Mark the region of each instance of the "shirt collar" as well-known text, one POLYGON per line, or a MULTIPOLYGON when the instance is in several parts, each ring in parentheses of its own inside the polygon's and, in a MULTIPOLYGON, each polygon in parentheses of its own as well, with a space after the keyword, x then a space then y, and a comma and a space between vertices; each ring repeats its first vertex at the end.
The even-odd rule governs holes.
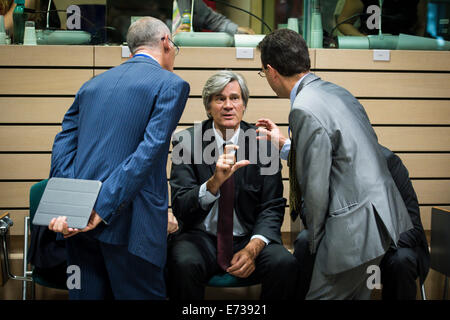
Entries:
MULTIPOLYGON (((221 151, 222 148, 221 148, 225 142, 221 135, 222 134, 218 132, 215 127, 214 120, 212 126, 216 141, 220 151, 221 151)), ((239 136, 240 129, 240 125, 237 130, 235 132, 231 139, 226 142, 231 142, 232 144, 237 145, 239 136)))
POLYGON ((296 83, 291 91, 290 96, 290 100, 291 106, 292 106, 294 102, 297 95, 297 91, 299 86, 301 82, 305 77, 305 76, 309 74, 310 73, 307 73, 299 79, 296 83))
POLYGON ((151 58, 157 62, 158 64, 160 63, 156 60, 157 59, 152 56, 152 55, 145 53, 137 53, 139 54, 135 54, 134 57, 139 56, 144 56, 150 58, 151 58))

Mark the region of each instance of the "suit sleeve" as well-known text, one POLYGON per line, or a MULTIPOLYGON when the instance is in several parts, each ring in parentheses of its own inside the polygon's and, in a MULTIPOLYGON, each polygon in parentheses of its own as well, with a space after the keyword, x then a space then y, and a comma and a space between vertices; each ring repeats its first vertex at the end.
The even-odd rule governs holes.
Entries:
POLYGON ((289 116, 289 121, 293 135, 292 143, 295 143, 296 157, 296 173, 304 204, 303 211, 303 215, 309 230, 309 242, 311 254, 314 254, 324 234, 324 226, 328 211, 329 201, 330 172, 332 161, 332 146, 328 134, 321 124, 310 114, 304 111, 297 109, 293 109, 289 116))
POLYGON ((263 236, 272 242, 277 243, 281 243, 281 227, 284 219, 284 215, 286 200, 283 196, 283 186, 281 172, 281 163, 279 163, 279 170, 275 174, 269 175, 263 175, 264 179, 262 185, 262 191, 260 199, 260 203, 257 208, 258 214, 252 233, 252 235, 261 235, 263 236))
POLYGON ((99 214, 102 219, 108 221, 111 215, 122 203, 127 202, 134 198, 141 188, 146 178, 150 175, 156 161, 167 156, 167 146, 185 107, 189 92, 189 83, 177 79, 177 81, 171 81, 159 94, 145 131, 143 139, 135 151, 122 162, 110 175, 103 183, 94 209, 99 214))
POLYGON ((223 15, 215 11, 210 8, 201 0, 195 0, 195 5, 194 9, 195 13, 193 20, 195 27, 209 29, 212 31, 220 32, 224 32, 234 35, 237 31, 238 25, 233 22, 223 15))
MULTIPOLYGON (((212 202, 205 210, 201 207, 199 200, 199 191, 202 184, 198 179, 195 168, 195 166, 192 162, 193 158, 191 154, 187 155, 183 154, 182 157, 191 159, 191 163, 181 163, 177 164, 172 160, 170 180, 172 208, 174 214, 184 228, 190 228, 198 224, 206 218, 213 204, 212 202)), ((173 141, 173 150, 177 147, 180 142, 175 138, 173 141)), ((183 153, 190 153, 190 148, 182 148, 183 153)), ((173 157, 174 152, 172 152, 173 157)))
POLYGON ((74 177, 73 166, 73 162, 77 151, 78 131, 79 109, 79 102, 82 89, 77 94, 72 105, 65 115, 62 124, 62 131, 56 135, 52 149, 52 153, 50 173, 50 177, 72 178, 74 177))

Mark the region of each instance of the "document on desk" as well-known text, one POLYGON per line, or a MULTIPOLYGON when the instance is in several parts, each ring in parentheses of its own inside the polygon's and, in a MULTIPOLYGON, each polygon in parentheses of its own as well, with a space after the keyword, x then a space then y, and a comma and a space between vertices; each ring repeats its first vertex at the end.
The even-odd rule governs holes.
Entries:
POLYGON ((88 221, 102 185, 101 181, 93 180, 74 179, 64 178, 50 178, 45 189, 37 210, 33 220, 34 225, 48 226, 51 220, 59 216, 66 216, 67 220, 68 226, 72 228, 82 229, 87 226, 88 221))

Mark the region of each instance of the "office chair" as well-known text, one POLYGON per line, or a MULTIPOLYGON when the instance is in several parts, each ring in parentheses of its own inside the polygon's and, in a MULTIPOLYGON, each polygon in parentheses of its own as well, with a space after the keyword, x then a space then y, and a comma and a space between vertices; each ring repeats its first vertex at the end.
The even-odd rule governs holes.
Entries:
POLYGON ((32 266, 32 270, 28 270, 27 256, 28 254, 28 239, 30 231, 30 224, 33 219, 48 181, 47 179, 34 184, 30 189, 30 203, 29 216, 25 217, 24 230, 23 264, 23 276, 17 276, 12 274, 10 266, 9 253, 9 230, 13 223, 7 213, 0 215, 0 236, 2 251, 2 258, 3 265, 2 280, 3 284, 9 279, 23 281, 22 288, 22 299, 26 301, 27 295, 27 282, 31 282, 32 292, 32 300, 35 296, 35 282, 43 286, 56 289, 62 289, 67 290, 65 279, 65 274, 56 274, 56 269, 50 272, 46 272, 32 266))
MULTIPOLYGON (((14 280, 23 281, 23 288, 26 288, 26 282, 33 280, 30 275, 25 272, 26 268, 26 260, 24 260, 24 264, 23 268, 24 272, 23 276, 19 276, 15 275, 11 272, 11 268, 9 256, 9 242, 10 236, 9 232, 11 227, 13 226, 13 222, 10 218, 8 212, 1 214, 0 217, 0 228, 1 256, 1 285, 3 285, 10 279, 14 280)), ((26 251, 27 244, 25 241, 24 246, 24 250, 26 251)), ((23 289, 23 297, 26 297, 25 293, 25 289, 23 289)), ((27 241, 27 236, 25 238, 27 241)))
POLYGON ((208 282, 207 286, 214 287, 243 287, 256 285, 261 283, 259 282, 254 280, 250 280, 246 278, 239 278, 227 273, 222 273, 224 274, 218 274, 213 276, 208 282))
POLYGON ((448 299, 448 278, 450 275, 450 232, 449 234, 450 226, 450 211, 440 208, 434 207, 432 208, 431 225, 431 240, 430 242, 431 268, 445 275, 445 278, 443 300, 448 299))
POLYGON ((260 282, 246 278, 239 278, 227 273, 220 273, 211 277, 205 287, 211 288, 206 290, 206 294, 205 298, 209 300, 212 299, 235 299, 239 296, 243 299, 257 299, 259 288, 253 286, 260 284, 260 282))
MULTIPOLYGON (((27 263, 24 266, 24 272, 27 276, 31 276, 32 282, 32 297, 34 300, 35 290, 35 283, 47 287, 57 289, 67 290, 65 278, 60 275, 50 275, 47 273, 45 273, 38 268, 32 266, 32 270, 27 270, 27 263), (64 281, 61 280, 63 277, 64 281)), ((28 244, 28 236, 30 231, 31 223, 34 217, 48 181, 48 179, 45 179, 31 186, 30 191, 30 210, 29 208, 30 215, 27 217, 25 217, 25 244, 28 244)), ((28 246, 24 244, 24 261, 26 261, 28 252, 28 246)), ((24 289, 23 298, 26 299, 26 283, 24 283, 24 289)))

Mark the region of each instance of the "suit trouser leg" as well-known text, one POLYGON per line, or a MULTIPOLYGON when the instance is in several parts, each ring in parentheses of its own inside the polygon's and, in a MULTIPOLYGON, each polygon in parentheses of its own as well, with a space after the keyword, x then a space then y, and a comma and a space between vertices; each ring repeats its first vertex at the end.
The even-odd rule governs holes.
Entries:
POLYGON ((314 266, 315 256, 311 254, 309 249, 308 236, 309 232, 306 228, 299 233, 294 243, 294 251, 293 255, 297 260, 299 264, 299 272, 297 288, 296 299, 304 300, 309 289, 310 284, 314 266))
POLYGON ((374 265, 378 266, 384 256, 381 256, 350 270, 334 275, 326 275, 320 270, 320 266, 315 265, 309 290, 306 297, 307 300, 314 300, 318 299, 329 300, 366 300, 370 299, 372 289, 368 288, 367 281, 370 275, 372 274, 367 272, 368 267, 374 265))
POLYGON ((412 248, 405 248, 400 247, 389 249, 380 264, 381 274, 381 280, 383 285, 382 292, 382 296, 383 300, 415 300, 417 291, 416 280, 419 274, 418 273, 417 252, 412 248))
POLYGON ((121 245, 113 245, 100 242, 100 245, 108 273, 113 294, 115 299, 126 300, 124 299, 143 300, 162 300, 166 298, 166 288, 164 276, 164 269, 158 267, 141 258, 130 253, 127 246, 121 245))
POLYGON ((260 280, 262 285, 261 292, 261 300, 286 300, 295 298, 298 269, 298 262, 293 256, 282 244, 270 243, 269 245, 265 246, 256 259, 255 264, 255 270, 251 277, 255 277, 260 280))
POLYGON ((69 288, 69 299, 76 299, 88 300, 101 299, 113 299, 113 295, 104 261, 103 255, 98 241, 84 234, 81 233, 67 239, 66 244, 68 263, 69 266, 75 266, 79 267, 80 274, 80 287, 69 288))
POLYGON ((68 260, 68 265, 77 265, 80 269, 80 289, 69 289, 69 299, 165 299, 165 284, 162 269, 155 266, 129 253, 126 246, 109 245, 101 242, 85 234, 79 234, 67 240, 68 260))
POLYGON ((213 275, 220 272, 220 268, 216 261, 216 244, 213 237, 202 231, 198 230, 190 230, 176 236, 170 241, 168 251, 167 269, 168 273, 167 275, 169 298, 172 300, 204 300, 206 284, 213 275))

